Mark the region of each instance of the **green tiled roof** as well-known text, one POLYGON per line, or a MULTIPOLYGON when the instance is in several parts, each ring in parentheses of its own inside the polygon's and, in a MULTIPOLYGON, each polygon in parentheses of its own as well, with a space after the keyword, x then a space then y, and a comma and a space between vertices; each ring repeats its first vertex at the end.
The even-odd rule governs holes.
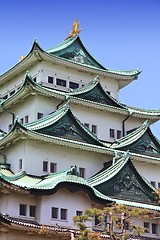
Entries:
POLYGON ((87 180, 91 185, 103 194, 108 196, 112 198, 113 199, 123 199, 124 201, 128 201, 130 200, 134 202, 149 203, 155 205, 157 204, 156 201, 154 194, 152 193, 156 191, 156 190, 151 184, 148 180, 141 176, 131 161, 129 157, 129 154, 125 154, 121 155, 117 155, 113 160, 112 164, 109 168, 105 169, 106 168, 103 169, 98 173, 91 177, 87 180))
POLYGON ((88 189, 92 192, 92 195, 96 197, 98 199, 107 202, 105 203, 111 202, 109 203, 114 202, 118 204, 124 204, 130 206, 143 208, 160 211, 160 207, 156 205, 154 205, 142 203, 130 201, 117 199, 115 198, 106 196, 94 188, 94 187, 89 181, 82 178, 78 176, 76 172, 75 167, 72 167, 72 168, 65 171, 54 173, 52 173, 46 176, 41 177, 37 177, 29 175, 28 176, 25 172, 17 173, 19 174, 14 174, 9 170, 0 169, 0 176, 1 182, 5 181, 6 182, 10 185, 14 187, 14 186, 23 189, 27 190, 29 193, 31 190, 31 194, 34 194, 34 191, 46 191, 51 190, 58 186, 59 184, 68 183, 70 187, 73 184, 78 184, 78 185, 88 189))
POLYGON ((36 121, 31 123, 25 124, 24 125, 27 129, 38 132, 43 134, 47 134, 49 135, 62 137, 80 141, 84 141, 89 143, 94 144, 101 146, 105 146, 98 139, 96 135, 94 134, 83 124, 75 117, 70 109, 69 102, 68 102, 62 106, 57 110, 51 114, 36 121))
POLYGON ((112 166, 111 166, 103 171, 101 171, 101 172, 97 174, 92 177, 90 177, 87 181, 93 186, 94 186, 98 185, 104 182, 106 182, 113 177, 118 174, 118 173, 123 167, 127 162, 129 158, 129 154, 126 154, 126 156, 122 155, 121 157, 116 156, 114 160, 113 158, 113 162, 112 166), (118 158, 117 160, 115 159, 118 158))
POLYGON ((95 102, 102 104, 108 105, 112 107, 123 109, 127 111, 127 108, 122 104, 105 91, 104 90, 100 83, 100 80, 98 76, 90 82, 84 86, 83 87, 72 90, 71 92, 67 94, 67 97, 74 97, 95 102))
POLYGON ((115 148, 121 148, 125 146, 129 145, 138 140, 147 130, 149 126, 150 125, 146 122, 144 122, 144 123, 140 125, 141 126, 137 128, 125 136, 121 138, 116 140, 115 143, 114 142, 111 146, 111 148, 117 149, 115 148))
POLYGON ((135 129, 134 129, 128 133, 129 134, 125 136, 120 139, 117 139, 110 147, 114 149, 120 149, 126 151, 126 150, 130 150, 130 152, 139 154, 146 155, 146 157, 158 157, 160 160, 160 143, 150 130, 149 125, 147 122, 145 122, 139 127, 135 129))
POLYGON ((141 72, 141 70, 137 69, 138 70, 125 71, 119 70, 121 71, 115 70, 110 70, 101 65, 87 50, 84 46, 79 36, 80 35, 74 35, 73 37, 65 39, 63 42, 54 47, 47 50, 46 49, 46 53, 60 58, 65 59, 69 61, 76 62, 77 64, 89 66, 89 67, 99 69, 105 71, 109 73, 114 74, 129 76, 138 76, 141 72))

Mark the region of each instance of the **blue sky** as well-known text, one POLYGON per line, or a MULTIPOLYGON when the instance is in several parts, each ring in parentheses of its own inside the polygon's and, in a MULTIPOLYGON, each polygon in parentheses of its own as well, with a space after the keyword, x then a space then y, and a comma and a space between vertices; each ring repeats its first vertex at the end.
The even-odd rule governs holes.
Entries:
MULTIPOLYGON (((59 1, 49 0, 29 0, 25 1, 15 0, 1 0, 0 3, 0 59, 0 74, 4 73, 8 69, 18 62, 20 56, 25 55, 29 52, 35 38, 43 49, 48 49, 64 40, 71 30, 73 21, 78 18, 82 30, 80 36, 82 41, 90 53, 103 65, 108 68, 118 70, 130 70, 140 68, 142 71, 138 79, 123 89, 120 94, 120 98, 121 102, 138 107, 153 109, 160 109, 159 93, 160 85, 160 75, 159 77, 160 66, 160 0, 100 0, 96 1, 90 0, 82 0, 78 1, 72 0, 63 0, 59 1)), ((151 127, 154 133, 160 140, 160 124, 159 123, 151 127)))

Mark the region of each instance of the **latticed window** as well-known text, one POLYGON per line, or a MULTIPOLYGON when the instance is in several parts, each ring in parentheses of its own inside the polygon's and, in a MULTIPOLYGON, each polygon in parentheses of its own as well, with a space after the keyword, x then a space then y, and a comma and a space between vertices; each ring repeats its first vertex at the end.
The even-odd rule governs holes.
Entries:
POLYGON ((57 170, 57 164, 52 162, 50 164, 50 171, 51 173, 55 173, 57 170))
POLYGON ((122 132, 119 130, 117 130, 117 139, 118 139, 122 137, 122 132))
POLYGON ((22 216, 26 216, 27 210, 27 205, 25 204, 20 204, 19 209, 19 214, 22 216))
POLYGON ((54 207, 52 207, 52 216, 50 217, 57 219, 58 219, 58 208, 54 207))
POLYGON ((43 118, 43 113, 39 113, 38 111, 37 115, 37 119, 43 118))
POLYGON ((48 83, 49 83, 53 84, 53 77, 49 76, 48 76, 48 83))
POLYGON ((48 170, 48 162, 47 161, 43 161, 43 171, 47 172, 48 170))
POLYGON ((158 225, 154 223, 152 223, 152 234, 157 234, 158 230, 158 225))
POLYGON ((114 129, 110 129, 110 136, 111 138, 115 138, 115 130, 114 129))
POLYGON ((149 222, 144 222, 144 229, 145 233, 149 233, 149 226, 150 226, 149 222))
POLYGON ((30 205, 29 212, 29 216, 31 217, 35 217, 36 215, 36 206, 34 205, 30 205))
POLYGON ((78 211, 77 209, 76 214, 76 216, 82 216, 83 212, 84 211, 78 211))
POLYGON ((81 168, 80 166, 79 171, 80 177, 84 178, 85 176, 85 168, 81 168))
POLYGON ((97 126, 96 125, 92 125, 92 132, 95 134, 97 134, 97 126))
POLYGON ((61 220, 67 220, 67 209, 60 209, 61 218, 60 216, 61 220))
POLYGON ((66 81, 62 79, 57 78, 56 80, 56 84, 60 86, 66 87, 66 81))
POLYGON ((79 88, 79 84, 74 82, 69 82, 69 88, 74 89, 79 88))

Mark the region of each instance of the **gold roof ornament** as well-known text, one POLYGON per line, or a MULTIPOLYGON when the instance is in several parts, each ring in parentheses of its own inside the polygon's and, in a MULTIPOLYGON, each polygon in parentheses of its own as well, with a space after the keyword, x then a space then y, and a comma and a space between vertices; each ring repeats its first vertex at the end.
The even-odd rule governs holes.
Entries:
POLYGON ((80 23, 76 22, 78 21, 78 18, 76 18, 72 25, 73 26, 71 31, 68 37, 69 38, 73 36, 74 35, 79 34, 81 30, 79 30, 80 23))

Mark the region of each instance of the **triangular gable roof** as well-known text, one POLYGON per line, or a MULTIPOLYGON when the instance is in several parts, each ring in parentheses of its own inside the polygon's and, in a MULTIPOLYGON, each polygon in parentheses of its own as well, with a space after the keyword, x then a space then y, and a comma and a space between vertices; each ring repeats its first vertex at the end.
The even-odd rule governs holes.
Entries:
POLYGON ((71 60, 77 63, 78 63, 95 67, 100 69, 107 70, 107 69, 94 59, 84 46, 79 36, 80 35, 73 35, 75 36, 66 39, 61 43, 54 47, 50 49, 46 50, 46 52, 54 56, 55 56, 67 59, 67 60, 71 60))
POLYGON ((115 143, 111 145, 111 148, 127 151, 125 150, 128 150, 135 153, 158 157, 160 157, 160 144, 156 137, 153 135, 149 127, 149 123, 145 122, 137 128, 129 132, 128 135, 125 136, 117 140, 116 141, 115 143))
POLYGON ((154 194, 152 193, 156 191, 156 190, 146 179, 139 174, 136 168, 135 168, 128 154, 128 155, 116 156, 113 162, 112 166, 106 169, 102 169, 102 171, 92 177, 88 179, 88 182, 99 191, 103 194, 116 199, 131 200, 137 202, 141 202, 151 204, 156 204, 156 199, 154 194))
MULTIPOLYGON (((28 124, 24 124, 19 123, 17 119, 16 119, 15 123, 10 132, 5 135, 0 141, 0 149, 7 147, 11 144, 16 141, 20 141, 22 139, 32 139, 38 141, 47 142, 64 146, 67 146, 73 148, 83 149, 83 150, 96 152, 113 155, 113 150, 106 147, 101 141, 97 140, 99 139, 77 119, 73 116, 70 110, 68 115, 73 121, 73 127, 70 122, 69 125, 66 120, 63 128, 63 122, 59 121, 61 117, 65 119, 65 113, 66 115, 68 110, 66 107, 66 111, 62 108, 56 111, 60 114, 54 113, 50 114, 50 115, 45 117, 44 120, 40 119, 35 122, 28 124), (60 129, 58 135, 56 132, 54 126, 60 129), (53 132, 51 127, 49 130, 49 125, 53 123, 53 132), (45 127, 47 127, 48 135, 46 134, 45 127), (64 133, 65 137, 62 137, 64 133), (60 125, 57 124, 60 123, 60 125)), ((66 118, 68 121, 67 117, 66 118)))
POLYGON ((95 135, 83 124, 74 116, 71 110, 68 102, 51 114, 35 122, 30 123, 23 125, 28 129, 42 134, 54 136, 59 137, 76 140, 81 142, 85 142, 91 144, 100 145, 98 146, 103 146, 103 145, 98 139, 96 135, 95 135))
MULTIPOLYGON (((11 68, 6 72, 0 76, 0 83, 3 83, 3 80, 7 81, 8 80, 12 77, 23 71, 27 71, 29 67, 35 63, 35 62, 44 60, 47 61, 55 62, 58 64, 67 65, 74 68, 93 73, 105 75, 113 77, 116 76, 116 78, 119 82, 119 88, 121 88, 125 86, 131 82, 132 80, 137 79, 137 78, 141 71, 139 69, 131 71, 120 71, 110 70, 105 68, 94 59, 87 51, 79 38, 79 36, 77 36, 72 39, 69 38, 63 42, 63 43, 52 49, 44 51, 39 45, 36 40, 35 40, 31 49, 29 53, 19 62, 11 68), (80 54, 77 59, 72 60, 67 57, 66 58, 64 57, 58 56, 58 52, 61 53, 58 51, 65 51, 65 48, 70 48, 68 47, 75 43, 74 42, 79 45, 82 49, 81 50, 78 54, 80 54), (80 59, 84 58, 86 62, 82 62, 80 59)), ((76 50, 74 54, 77 54, 76 50)))
POLYGON ((71 92, 67 94, 70 98, 71 96, 75 97, 80 98, 91 101, 103 104, 105 104, 109 105, 113 107, 125 109, 127 108, 119 102, 110 95, 105 91, 104 90, 100 83, 100 81, 99 77, 94 78, 91 82, 80 88, 75 89, 71 91, 71 92))

